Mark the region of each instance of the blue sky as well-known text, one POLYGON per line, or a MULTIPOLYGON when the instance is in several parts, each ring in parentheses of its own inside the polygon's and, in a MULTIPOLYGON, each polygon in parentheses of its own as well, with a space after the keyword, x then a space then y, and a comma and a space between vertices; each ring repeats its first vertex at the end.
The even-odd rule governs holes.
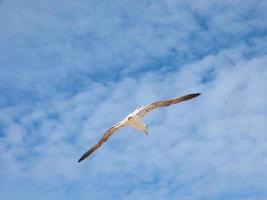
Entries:
POLYGON ((187 1, 165 0, 124 1, 70 0, 64 1, 2 0, 0 4, 0 96, 0 199, 10 200, 17 199, 97 199, 141 199, 171 199, 196 200, 209 199, 262 200, 267 199, 267 122, 267 92, 267 2, 263 0, 187 1), (100 150, 87 160, 77 164, 77 160, 85 150, 95 143, 110 126, 123 118, 137 107, 160 99, 171 98, 192 92, 202 92, 201 97, 185 103, 153 112, 144 119, 150 130, 148 137, 129 128, 122 129, 109 140, 100 150))

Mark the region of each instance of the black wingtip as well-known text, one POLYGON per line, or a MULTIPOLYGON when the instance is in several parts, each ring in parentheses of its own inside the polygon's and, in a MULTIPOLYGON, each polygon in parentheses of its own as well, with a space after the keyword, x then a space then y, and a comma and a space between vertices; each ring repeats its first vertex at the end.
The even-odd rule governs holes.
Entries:
POLYGON ((188 100, 196 97, 202 94, 200 93, 191 93, 193 94, 186 95, 182 97, 184 101, 185 100, 188 100))
POLYGON ((86 158, 87 157, 82 156, 77 162, 79 163, 80 162, 86 158))
POLYGON ((192 97, 196 97, 202 94, 200 93, 194 93, 190 95, 194 96, 192 97))
POLYGON ((189 100, 198 96, 202 94, 200 93, 191 93, 193 94, 189 94, 178 98, 178 102, 189 100))

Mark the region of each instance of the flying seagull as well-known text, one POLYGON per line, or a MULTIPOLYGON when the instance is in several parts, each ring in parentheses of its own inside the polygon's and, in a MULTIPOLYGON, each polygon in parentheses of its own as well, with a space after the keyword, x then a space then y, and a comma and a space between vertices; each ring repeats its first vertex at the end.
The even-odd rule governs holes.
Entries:
POLYGON ((190 94, 172 99, 169 99, 155 102, 147 105, 138 107, 135 111, 129 114, 126 118, 114 125, 109 129, 108 129, 99 141, 92 147, 82 155, 78 162, 80 162, 86 158, 99 148, 103 143, 107 141, 112 134, 116 131, 121 128, 129 125, 131 127, 139 131, 144 132, 147 136, 148 134, 148 130, 145 124, 143 123, 142 118, 143 117, 149 112, 157 108, 162 107, 168 106, 170 105, 179 103, 196 97, 200 95, 200 93, 193 93, 195 94, 190 94))

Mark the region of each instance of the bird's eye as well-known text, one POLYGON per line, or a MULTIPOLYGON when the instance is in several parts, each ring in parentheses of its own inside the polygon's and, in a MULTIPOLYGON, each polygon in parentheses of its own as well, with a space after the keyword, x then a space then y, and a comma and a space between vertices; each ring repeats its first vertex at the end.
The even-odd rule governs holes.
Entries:
POLYGON ((132 117, 128 117, 128 120, 132 120, 132 117))

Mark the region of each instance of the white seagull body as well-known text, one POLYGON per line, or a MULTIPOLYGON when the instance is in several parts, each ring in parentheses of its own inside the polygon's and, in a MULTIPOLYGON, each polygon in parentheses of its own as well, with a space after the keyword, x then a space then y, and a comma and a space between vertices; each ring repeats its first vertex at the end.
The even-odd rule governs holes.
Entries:
POLYGON ((193 93, 195 94, 191 94, 179 97, 173 99, 169 99, 155 102, 147 105, 138 107, 135 111, 131 113, 124 119, 118 123, 114 125, 109 129, 108 129, 102 137, 94 146, 84 153, 78 161, 79 162, 83 160, 93 153, 96 150, 105 142, 106 142, 113 133, 119 129, 128 125, 133 128, 139 131, 144 132, 147 136, 148 134, 148 130, 146 126, 143 122, 141 118, 145 116, 145 114, 157 108, 167 106, 191 99, 196 97, 200 95, 200 93, 193 93))

